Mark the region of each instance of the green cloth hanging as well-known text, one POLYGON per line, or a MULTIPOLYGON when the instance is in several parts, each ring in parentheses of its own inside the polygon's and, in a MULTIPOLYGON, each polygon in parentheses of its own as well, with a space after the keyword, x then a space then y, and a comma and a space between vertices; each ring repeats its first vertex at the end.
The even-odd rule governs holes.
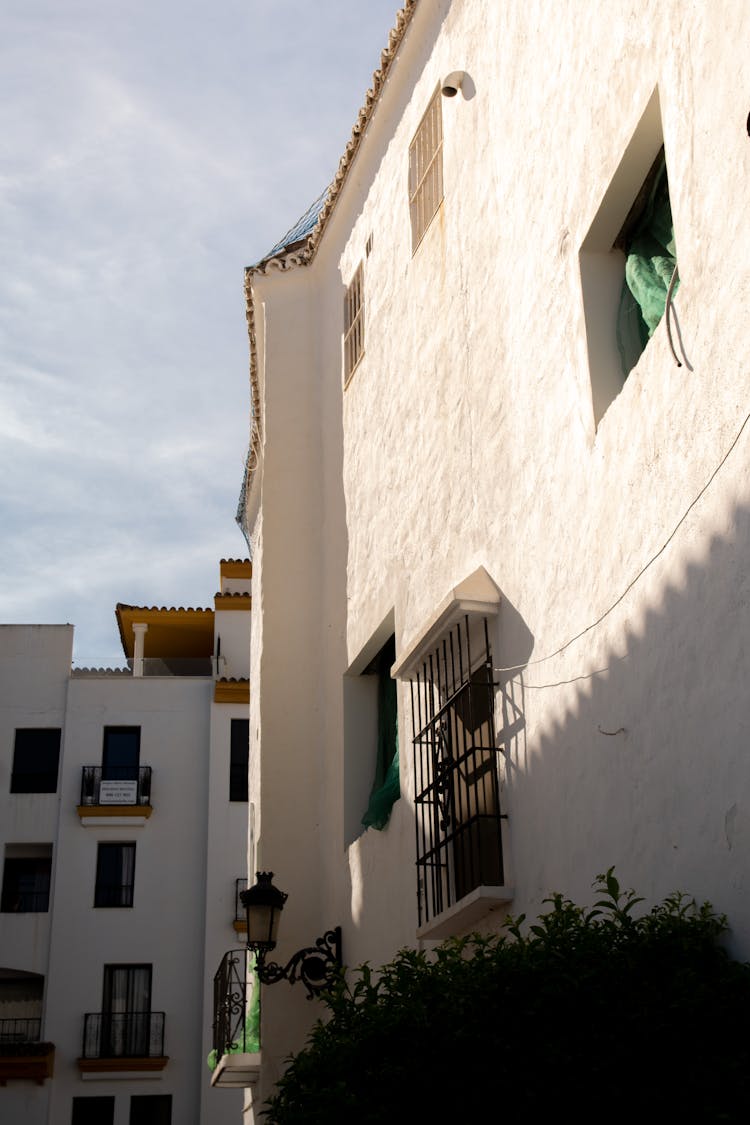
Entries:
POLYGON ((367 809, 361 821, 365 828, 372 827, 380 831, 387 825, 394 804, 400 797, 397 702, 397 685, 390 675, 390 668, 395 658, 395 650, 388 644, 377 657, 378 693, 378 728, 377 757, 375 777, 367 809))
POLYGON ((646 205, 627 241, 625 275, 617 318, 617 343, 625 378, 635 365, 664 314, 668 289, 677 261, 673 224, 665 159, 662 155, 646 205))

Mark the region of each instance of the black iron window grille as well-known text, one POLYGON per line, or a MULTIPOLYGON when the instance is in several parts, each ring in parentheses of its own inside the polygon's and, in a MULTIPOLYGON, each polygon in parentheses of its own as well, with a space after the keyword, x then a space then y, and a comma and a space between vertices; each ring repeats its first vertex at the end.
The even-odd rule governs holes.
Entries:
POLYGON ((165 1014, 161 1012, 142 1011, 128 1012, 106 1012, 86 1013, 84 1017, 84 1027, 82 1057, 87 1059, 104 1058, 145 1058, 164 1057, 164 1032, 165 1014))
POLYGON ((151 806, 151 766, 125 767, 109 767, 103 774, 103 768, 96 766, 83 766, 82 777, 80 806, 96 806, 109 804, 151 806))
POLYGON ((213 1046, 217 1060, 227 1053, 252 1053, 258 1050, 256 1029, 248 1018, 250 996, 248 986, 248 955, 254 956, 247 948, 229 950, 224 956, 214 978, 214 1005, 213 1046))
POLYGON ((415 789, 419 925, 425 924, 478 887, 503 885, 502 821, 494 715, 495 690, 487 618, 470 621, 468 616, 454 626, 425 660, 411 683, 415 789))

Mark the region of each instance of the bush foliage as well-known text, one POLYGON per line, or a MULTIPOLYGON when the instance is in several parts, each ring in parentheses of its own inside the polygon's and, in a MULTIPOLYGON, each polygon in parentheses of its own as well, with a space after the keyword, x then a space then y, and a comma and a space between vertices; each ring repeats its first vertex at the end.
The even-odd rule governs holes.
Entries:
POLYGON ((429 953, 406 949, 375 973, 367 964, 358 969, 350 986, 342 979, 326 999, 329 1018, 314 1025, 306 1048, 292 1059, 265 1111, 269 1125, 381 1125, 414 1119, 460 1123, 507 1119, 509 1114, 552 1115, 575 1121, 713 1122, 750 1120, 750 1052, 747 1030, 750 995, 750 967, 731 960, 719 943, 727 919, 680 893, 639 915, 634 891, 622 891, 612 869, 597 878, 598 903, 585 910, 557 893, 544 901, 551 908, 529 927, 524 916, 509 921, 504 934, 451 939, 429 953))

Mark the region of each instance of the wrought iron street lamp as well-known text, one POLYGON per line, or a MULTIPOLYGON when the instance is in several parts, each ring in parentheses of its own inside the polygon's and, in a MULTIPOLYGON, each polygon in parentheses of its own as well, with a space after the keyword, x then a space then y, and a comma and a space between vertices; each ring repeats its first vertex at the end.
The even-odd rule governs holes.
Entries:
POLYGON ((288 896, 272 884, 273 872, 256 872, 256 884, 239 894, 247 917, 247 946, 256 956, 255 970, 261 983, 272 984, 284 979, 293 984, 299 979, 305 985, 309 998, 330 987, 342 965, 341 950, 341 928, 337 926, 315 940, 315 944, 297 951, 284 966, 274 962, 266 962, 266 955, 276 947, 279 919, 288 896))

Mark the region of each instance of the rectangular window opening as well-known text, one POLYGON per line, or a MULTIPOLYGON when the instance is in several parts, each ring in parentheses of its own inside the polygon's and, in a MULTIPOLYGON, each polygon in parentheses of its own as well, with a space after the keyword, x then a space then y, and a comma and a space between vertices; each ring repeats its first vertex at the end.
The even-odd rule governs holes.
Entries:
POLYGON ((113 1125, 115 1105, 115 1096, 78 1096, 73 1098, 71 1125, 113 1125))
POLYGON ((99 842, 98 847, 94 906, 98 908, 121 907, 133 907, 136 843, 108 843, 99 842))
POLYGON ((132 1095, 130 1102, 130 1108, 129 1125, 171 1125, 172 1113, 172 1095, 132 1095))
POLYGON ((0 913, 47 913, 49 908, 52 856, 52 845, 6 845, 3 874, 2 893, 0 897, 0 913))
POLYGON ((247 802, 249 794, 248 789, 249 743, 249 719, 232 719, 230 737, 230 791, 229 798, 231 802, 247 802))
POLYGON ((15 733, 14 751, 10 789, 10 793, 54 793, 57 789, 61 732, 60 728, 18 728, 15 733))
POLYGON ((443 179, 442 156, 443 142, 441 96, 438 86, 430 102, 409 148, 409 197, 412 239, 412 254, 416 251, 443 198, 443 179))
POLYGON ((501 886, 504 879, 498 759, 494 719, 495 687, 487 617, 473 622, 468 617, 455 625, 423 663, 411 682, 414 759, 419 925, 428 922, 480 886, 501 886))
POLYGON ((344 309, 345 316, 344 351, 344 381, 346 386, 364 353, 365 335, 364 291, 364 276, 363 265, 361 261, 345 294, 344 309))

